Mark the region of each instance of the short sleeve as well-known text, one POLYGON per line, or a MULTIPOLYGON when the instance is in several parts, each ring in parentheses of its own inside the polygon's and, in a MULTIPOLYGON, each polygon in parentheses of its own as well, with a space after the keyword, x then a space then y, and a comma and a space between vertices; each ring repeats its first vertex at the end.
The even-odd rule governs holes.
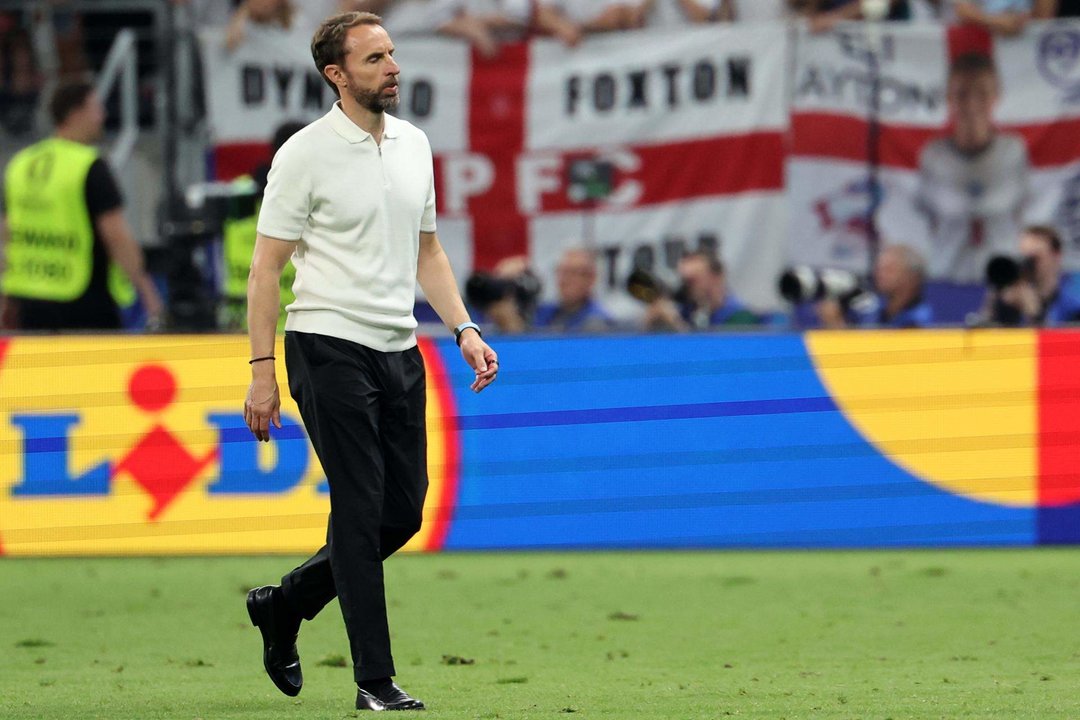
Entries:
POLYGON ((92 163, 87 175, 85 193, 87 208, 92 219, 122 207, 123 199, 118 183, 105 161, 99 158, 92 163))
POLYGON ((433 174, 420 226, 421 232, 430 233, 436 232, 436 199, 434 183, 434 174, 433 174))
POLYGON ((275 155, 268 175, 266 188, 258 219, 257 232, 265 236, 286 241, 296 241, 300 239, 307 225, 312 205, 311 191, 312 181, 304 160, 301 146, 295 142, 287 142, 275 155))

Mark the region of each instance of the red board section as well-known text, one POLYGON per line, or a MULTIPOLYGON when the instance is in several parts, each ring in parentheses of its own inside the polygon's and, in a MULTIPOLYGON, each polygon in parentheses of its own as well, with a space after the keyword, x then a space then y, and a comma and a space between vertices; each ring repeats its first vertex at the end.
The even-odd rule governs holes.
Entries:
POLYGON ((212 176, 217 180, 228 181, 245 174, 250 174, 260 165, 269 162, 271 147, 269 143, 230 143, 216 146, 214 150, 213 159, 214 166, 212 176))
MULTIPOLYGON (((417 338, 426 366, 426 371, 432 379, 436 397, 428 398, 428 402, 437 402, 442 420, 442 437, 444 473, 440 497, 435 499, 435 512, 429 544, 426 551, 438 551, 443 549, 450 528, 457 499, 460 475, 460 440, 457 423, 457 412, 452 390, 451 379, 435 343, 426 338, 417 338)), ((428 428, 429 434, 434 429, 428 428)))
MULTIPOLYGON (((820 157, 865 163, 867 159, 868 141, 868 124, 865 119, 825 113, 801 113, 793 116, 793 155, 805 157, 820 157)), ((1059 120, 1053 124, 1039 124, 1004 128, 1003 132, 1017 133, 1023 136, 1029 151, 1031 164, 1035 167, 1054 167, 1070 163, 1080 158, 1080 119, 1059 120)), ((880 142, 881 162, 884 167, 913 170, 918 168, 920 151, 928 141, 945 134, 945 130, 889 125, 881 128, 880 142)))
POLYGON ((1038 345, 1038 494, 1040 507, 1061 506, 1080 501, 1080 371, 1080 331, 1044 331, 1039 334, 1038 345))
MULTIPOLYGON (((867 162, 869 143, 869 124, 865 119, 827 113, 799 113, 792 117, 793 140, 792 151, 796 156, 829 158, 863 163, 867 162)), ((890 125, 881 127, 879 139, 880 161, 883 166, 907 169, 917 169, 919 152, 926 142, 941 134, 941 130, 890 125)))
POLYGON ((484 58, 474 50, 472 54, 472 71, 469 99, 469 147, 472 152, 486 156, 493 164, 495 181, 487 192, 472 197, 467 208, 473 220, 474 254, 474 268, 490 269, 503 257, 527 253, 528 222, 518 209, 515 178, 517 154, 524 146, 524 110, 526 106, 526 82, 528 66, 528 46, 523 43, 504 45, 496 58, 484 58))
MULTIPOLYGON (((763 132, 629 148, 627 152, 637 160, 638 168, 632 171, 616 170, 614 181, 616 192, 627 183, 635 183, 641 188, 635 204, 641 206, 706 197, 722 196, 757 191, 778 191, 784 188, 783 166, 785 154, 784 136, 779 131, 763 132)), ((561 189, 543 196, 542 210, 547 212, 581 209, 580 205, 572 204, 561 189)), ((576 154, 564 155, 564 168, 576 154)))

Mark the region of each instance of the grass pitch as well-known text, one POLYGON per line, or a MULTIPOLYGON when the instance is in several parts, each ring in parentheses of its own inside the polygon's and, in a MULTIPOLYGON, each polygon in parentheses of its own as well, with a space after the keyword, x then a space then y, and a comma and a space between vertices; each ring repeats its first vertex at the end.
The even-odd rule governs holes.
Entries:
MULTIPOLYGON (((395 557, 386 567, 399 682, 430 705, 425 718, 825 718, 998 718, 1043 720, 1080 717, 1080 550, 1009 551, 513 554, 395 557)), ((262 672, 260 636, 247 620, 244 601, 247 588, 273 581, 296 562, 291 558, 187 558, 183 559, 7 560, 0 562, 0 718, 6 720, 66 718, 133 719, 349 718, 367 715, 355 712, 344 630, 336 603, 300 632, 306 687, 296 700, 279 694, 262 672)))

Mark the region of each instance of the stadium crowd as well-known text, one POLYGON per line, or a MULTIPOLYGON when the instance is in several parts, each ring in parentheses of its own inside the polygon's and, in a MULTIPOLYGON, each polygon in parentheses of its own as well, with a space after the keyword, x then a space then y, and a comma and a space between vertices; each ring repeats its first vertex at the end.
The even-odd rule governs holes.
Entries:
MULTIPOLYGON (((862 19, 863 3, 858 0, 309 0, 300 4, 289 0, 242 0, 231 4, 217 0, 173 0, 179 4, 191 6, 200 25, 228 25, 230 44, 241 43, 248 23, 311 27, 333 11, 363 10, 381 14, 389 31, 398 37, 421 34, 438 34, 465 39, 485 54, 494 56, 500 41, 517 40, 529 34, 554 36, 569 46, 575 46, 588 34, 699 23, 773 21, 803 16, 817 33, 831 30, 838 22, 862 19)), ((1005 35, 1020 33, 1028 20, 1080 15, 1080 3, 1075 0, 885 0, 888 20, 933 20, 973 23, 1005 35)))
MULTIPOLYGON (((642 302, 642 311, 631 327, 616 318, 597 298, 598 260, 592 251, 578 246, 564 252, 555 270, 555 301, 540 304, 540 286, 525 257, 508 257, 489 272, 477 272, 466 284, 467 298, 488 328, 498 332, 600 332, 631 329, 672 332, 739 327, 924 327, 940 324, 927 295, 927 279, 945 275, 987 285, 981 306, 965 320, 971 325, 1052 325, 1080 321, 1080 284, 1062 270, 1062 241, 1052 226, 1016 224, 1022 188, 998 210, 1013 219, 1004 242, 1017 260, 949 255, 947 209, 947 177, 953 158, 996 142, 1003 177, 1022 178, 1027 158, 1017 140, 995 132, 991 115, 997 92, 996 70, 986 57, 968 56, 953 62, 948 83, 952 137, 928 145, 921 155, 922 207, 939 231, 941 252, 930 258, 900 243, 876 248, 871 278, 841 278, 800 267, 785 275, 791 313, 763 314, 752 311, 730 290, 724 265, 714 252, 690 252, 678 261, 676 287, 643 273, 633 273, 626 291, 642 302)), ((380 14, 392 36, 443 35, 467 41, 485 56, 497 56, 501 43, 536 36, 552 36, 571 48, 589 34, 698 23, 730 23, 805 19, 813 32, 827 32, 840 22, 857 20, 874 4, 856 0, 307 0, 168 0, 199 27, 223 27, 226 48, 237 49, 255 26, 272 26, 307 34, 325 17, 339 11, 363 10, 380 14)), ((16 139, 32 127, 48 77, 76 77, 93 67, 84 32, 97 21, 92 14, 76 12, 66 0, 48 0, 19 11, 0 12, 0 129, 16 139), (44 22, 57 52, 45 67, 34 47, 44 22)), ((1002 35, 1022 33, 1028 20, 1080 16, 1080 0, 883 0, 878 9, 891 21, 931 21, 973 24, 1002 35)), ((86 86, 75 104, 70 96, 51 115, 58 128, 67 117, 97 119, 100 102, 86 86)), ((0 327, 29 329, 40 326, 19 316, 8 302, 0 327)), ((131 259, 132 277, 144 298, 156 304, 152 289, 145 288, 141 262, 131 259)), ((227 330, 242 327, 243 308, 232 307, 223 324, 227 330)), ((93 270, 95 303, 101 304, 105 286, 102 268, 93 270)), ((118 192, 110 180, 110 197, 102 213, 122 207, 118 192)), ((226 301, 243 303, 240 275, 226 301)), ((84 142, 92 142, 101 131, 93 127, 84 142)), ((95 251, 96 262, 103 263, 104 253, 95 251)))

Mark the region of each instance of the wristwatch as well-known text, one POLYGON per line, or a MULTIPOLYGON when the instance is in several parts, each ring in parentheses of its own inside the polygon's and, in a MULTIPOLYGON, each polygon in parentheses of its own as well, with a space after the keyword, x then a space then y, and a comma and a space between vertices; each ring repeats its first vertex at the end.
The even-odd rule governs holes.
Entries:
POLYGON ((464 322, 455 327, 453 331, 455 339, 457 345, 460 346, 462 333, 468 329, 474 329, 478 335, 482 338, 482 333, 479 326, 473 322, 464 322))

